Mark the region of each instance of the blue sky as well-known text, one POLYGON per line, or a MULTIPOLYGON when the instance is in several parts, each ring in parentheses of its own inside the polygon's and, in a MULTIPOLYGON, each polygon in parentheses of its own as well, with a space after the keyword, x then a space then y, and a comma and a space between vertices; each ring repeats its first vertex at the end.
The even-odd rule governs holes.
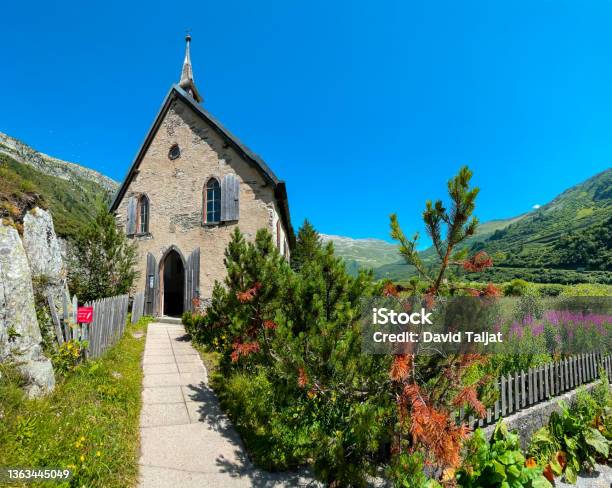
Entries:
POLYGON ((191 29, 193 72, 208 109, 287 181, 294 225, 308 217, 322 233, 389 239, 388 215, 396 211, 407 234, 421 228, 420 214, 426 199, 444 196, 446 181, 465 163, 475 171, 474 181, 481 189, 476 213, 483 220, 513 216, 550 200, 561 191, 612 165, 612 3, 601 1, 448 2, 208 1, 182 2, 171 8, 169 2, 11 2, 4 4, 0 25, 2 72, 0 79, 0 129, 46 153, 94 168, 121 181, 171 84, 178 81, 183 57, 185 30, 191 29))

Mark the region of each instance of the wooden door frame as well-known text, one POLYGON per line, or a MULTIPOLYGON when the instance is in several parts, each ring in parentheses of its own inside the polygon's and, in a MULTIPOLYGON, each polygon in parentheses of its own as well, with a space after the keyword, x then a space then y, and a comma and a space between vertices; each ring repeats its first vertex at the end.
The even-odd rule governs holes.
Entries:
POLYGON ((166 259, 171 252, 174 251, 179 255, 183 268, 184 281, 183 284, 183 296, 185 295, 187 288, 187 263, 180 249, 176 245, 171 245, 163 253, 158 266, 158 304, 157 311, 159 316, 164 316, 164 268, 166 259))

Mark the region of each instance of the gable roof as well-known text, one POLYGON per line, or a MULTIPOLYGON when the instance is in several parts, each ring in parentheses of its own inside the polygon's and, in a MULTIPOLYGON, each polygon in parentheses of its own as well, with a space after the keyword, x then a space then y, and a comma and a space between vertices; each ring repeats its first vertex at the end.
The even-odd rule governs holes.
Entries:
POLYGON ((174 100, 179 99, 188 105, 203 120, 207 123, 226 141, 237 151, 240 156, 257 170, 268 184, 272 185, 279 209, 280 215, 286 229, 290 247, 293 248, 295 243, 295 235, 291 224, 285 182, 279 179, 264 161, 247 147, 206 110, 202 107, 186 92, 180 86, 174 84, 166 96, 162 105, 137 154, 128 171, 109 208, 111 212, 116 210, 124 196, 130 183, 171 105, 174 100))

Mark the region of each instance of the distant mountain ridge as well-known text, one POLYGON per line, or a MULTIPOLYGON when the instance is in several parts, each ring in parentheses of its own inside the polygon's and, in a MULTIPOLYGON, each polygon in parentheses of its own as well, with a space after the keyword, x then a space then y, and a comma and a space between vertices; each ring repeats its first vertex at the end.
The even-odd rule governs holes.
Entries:
POLYGON ((49 209, 53 217, 56 231, 59 236, 66 238, 73 238, 79 235, 80 229, 94 218, 100 205, 107 205, 118 186, 117 182, 93 170, 43 154, 14 138, 0 132, 0 219, 11 223, 20 230, 25 213, 36 206, 49 209))
POLYGON ((343 258, 349 271, 353 274, 357 274, 359 269, 367 269, 380 270, 387 266, 405 266, 396 245, 383 240, 374 238, 356 239, 342 236, 321 234, 322 242, 333 242, 335 253, 343 258))
MULTIPOLYGON (((493 256, 495 266, 486 272, 470 276, 481 281, 505 281, 516 278, 545 282, 597 282, 612 283, 612 167, 564 191, 548 203, 539 208, 512 218, 493 220, 479 224, 476 234, 464 243, 473 252, 483 250, 493 256)), ((361 268, 372 268, 376 277, 404 281, 415 274, 414 268, 406 264, 397 251, 396 245, 377 239, 354 239, 336 236, 326 236, 335 244, 337 254, 343 257, 351 271, 361 268)), ((421 252, 421 257, 427 263, 432 264, 439 258, 432 247, 421 252)), ((410 235, 411 229, 403 229, 410 235)))
POLYGON ((45 174, 67 180, 76 180, 83 179, 94 182, 110 193, 114 193, 118 188, 119 184, 114 180, 94 170, 82 166, 76 163, 66 161, 47 155, 36 150, 24 143, 4 133, 0 132, 0 154, 5 154, 20 163, 29 165, 41 172, 45 174))
POLYGON ((564 191, 548 203, 531 212, 518 221, 496 231, 480 243, 470 243, 473 252, 481 249, 497 257, 496 264, 497 271, 492 270, 488 273, 502 272, 504 268, 518 268, 566 270, 577 272, 612 272, 612 167, 564 191))

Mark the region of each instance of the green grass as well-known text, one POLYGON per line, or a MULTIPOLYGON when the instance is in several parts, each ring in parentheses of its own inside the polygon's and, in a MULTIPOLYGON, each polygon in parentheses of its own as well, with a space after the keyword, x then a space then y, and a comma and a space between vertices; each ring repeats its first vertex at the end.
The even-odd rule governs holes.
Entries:
POLYGON ((143 318, 136 324, 129 327, 123 338, 100 359, 84 363, 64 378, 59 378, 54 392, 44 398, 32 400, 25 398, 19 387, 20 378, 10 366, 0 364, 0 466, 72 469, 76 476, 68 483, 40 482, 12 486, 45 487, 77 487, 124 488, 135 486, 138 474, 139 424, 142 375, 141 360, 144 348, 144 337, 134 338, 132 332, 145 332, 149 318, 143 318))
POLYGON ((210 351, 206 345, 200 344, 195 341, 192 341, 192 346, 196 349, 199 354, 202 361, 207 369, 208 377, 211 378, 218 372, 221 355, 220 353, 214 351, 210 351))

